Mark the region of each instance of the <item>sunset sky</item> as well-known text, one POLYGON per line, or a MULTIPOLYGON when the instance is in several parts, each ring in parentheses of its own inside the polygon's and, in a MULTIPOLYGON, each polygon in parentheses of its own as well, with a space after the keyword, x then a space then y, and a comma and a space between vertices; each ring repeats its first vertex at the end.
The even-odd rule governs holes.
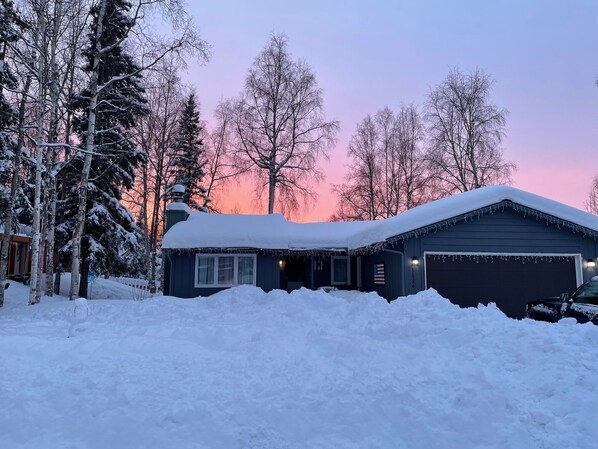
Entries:
MULTIPOLYGON (((247 70, 273 32, 287 34, 291 55, 307 60, 324 92, 324 101, 327 118, 340 120, 341 130, 329 162, 321 163, 327 174, 326 182, 318 186, 319 199, 312 209, 292 217, 300 221, 326 220, 334 211, 337 200, 329 185, 340 183, 345 173, 347 144, 357 125, 366 115, 386 106, 396 109, 404 104, 422 105, 429 91, 443 80, 453 66, 465 72, 479 67, 495 80, 491 99, 496 105, 509 111, 504 156, 518 165, 513 186, 583 209, 593 176, 598 174, 598 68, 598 2, 594 0, 548 1, 505 0, 487 1, 462 0, 412 1, 320 1, 225 0, 202 2, 190 0, 189 5, 204 38, 212 47, 212 58, 205 66, 191 65, 184 79, 196 88, 204 120, 210 121, 213 110, 221 99, 237 96, 242 89, 247 70)), ((252 203, 251 193, 235 187, 228 192, 227 205, 239 212, 259 211, 252 203)))

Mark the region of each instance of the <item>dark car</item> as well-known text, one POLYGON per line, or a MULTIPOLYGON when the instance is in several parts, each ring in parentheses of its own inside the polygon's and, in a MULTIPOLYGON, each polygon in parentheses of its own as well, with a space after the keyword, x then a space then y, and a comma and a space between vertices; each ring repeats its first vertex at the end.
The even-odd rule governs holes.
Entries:
POLYGON ((575 318, 578 323, 592 322, 594 324, 598 325, 598 276, 595 276, 589 281, 581 285, 576 291, 571 294, 563 293, 561 297, 535 301, 528 303, 526 309, 526 316, 530 318, 542 321, 555 322, 567 317, 575 318))

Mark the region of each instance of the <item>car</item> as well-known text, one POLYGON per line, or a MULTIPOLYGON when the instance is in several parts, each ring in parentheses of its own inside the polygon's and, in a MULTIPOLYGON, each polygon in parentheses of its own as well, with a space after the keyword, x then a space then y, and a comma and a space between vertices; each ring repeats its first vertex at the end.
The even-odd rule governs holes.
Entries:
POLYGON ((559 297, 551 298, 529 302, 526 307, 526 316, 539 321, 556 322, 563 318, 573 318, 579 323, 583 323, 590 322, 598 326, 598 276, 594 276, 591 280, 583 284, 570 294, 564 293, 559 297))

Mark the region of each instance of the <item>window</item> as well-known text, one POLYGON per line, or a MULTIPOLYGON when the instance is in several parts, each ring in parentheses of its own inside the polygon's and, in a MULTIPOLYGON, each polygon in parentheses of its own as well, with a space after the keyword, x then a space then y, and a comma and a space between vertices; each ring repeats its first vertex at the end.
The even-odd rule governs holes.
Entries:
POLYGON ((575 303, 582 303, 598 305, 598 282, 589 282, 583 285, 573 294, 575 303))
POLYGON ((346 285, 350 284, 350 262, 349 257, 332 257, 331 262, 332 269, 331 284, 334 285, 346 285))
POLYGON ((255 256, 237 256, 237 274, 237 284, 244 284, 255 285, 255 256))
POLYGON ((202 256, 198 255, 196 261, 196 285, 212 285, 214 278, 214 264, 215 260, 214 256, 202 256))
POLYGON ((234 266, 235 256, 218 256, 218 280, 217 284, 219 285, 232 286, 234 282, 234 266))
POLYGON ((249 254, 196 254, 195 287, 229 287, 242 284, 256 285, 256 256, 249 254))

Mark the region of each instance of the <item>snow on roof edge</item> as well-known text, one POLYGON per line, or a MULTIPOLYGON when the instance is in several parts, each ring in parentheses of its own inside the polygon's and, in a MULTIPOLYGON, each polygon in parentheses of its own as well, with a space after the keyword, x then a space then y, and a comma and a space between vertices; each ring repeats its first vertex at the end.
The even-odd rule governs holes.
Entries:
POLYGON ((589 230, 598 233, 598 217, 581 210, 535 194, 507 186, 489 186, 443 198, 414 208, 388 219, 366 222, 337 222, 299 223, 289 222, 279 214, 269 215, 209 214, 192 212, 188 220, 178 223, 165 234, 162 247, 166 249, 206 249, 227 248, 292 251, 353 251, 383 243, 392 238, 507 201, 545 214, 589 230), (202 228, 203 236, 196 230, 202 228))
POLYGON ((167 205, 166 209, 169 210, 181 210, 187 212, 188 214, 192 214, 193 212, 192 210, 186 203, 182 202, 172 202, 167 205))

